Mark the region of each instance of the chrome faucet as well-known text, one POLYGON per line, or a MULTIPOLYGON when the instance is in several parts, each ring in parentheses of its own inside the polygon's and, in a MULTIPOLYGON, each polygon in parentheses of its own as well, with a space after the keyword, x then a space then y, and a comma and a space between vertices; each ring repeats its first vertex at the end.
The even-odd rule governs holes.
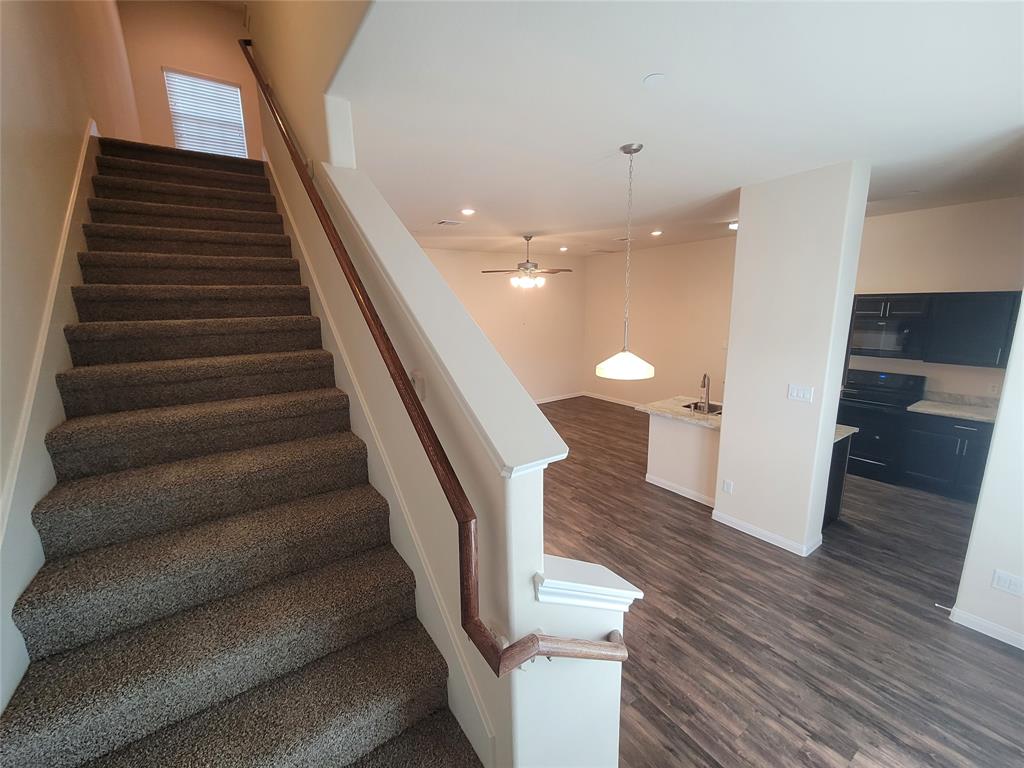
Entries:
POLYGON ((710 380, 709 375, 705 372, 702 377, 700 385, 700 403, 699 410, 706 414, 710 412, 710 380))

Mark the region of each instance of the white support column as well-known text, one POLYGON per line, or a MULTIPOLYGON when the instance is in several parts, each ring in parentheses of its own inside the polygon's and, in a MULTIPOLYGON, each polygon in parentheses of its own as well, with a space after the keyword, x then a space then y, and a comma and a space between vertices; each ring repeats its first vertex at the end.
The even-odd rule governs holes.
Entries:
POLYGON ((866 163, 847 162, 743 188, 736 251, 725 390, 714 519, 804 556, 820 545, 823 513, 870 171, 866 163), (810 390, 809 399, 796 400, 788 395, 791 385, 810 390), (720 490, 725 481, 732 481, 732 494, 720 490))

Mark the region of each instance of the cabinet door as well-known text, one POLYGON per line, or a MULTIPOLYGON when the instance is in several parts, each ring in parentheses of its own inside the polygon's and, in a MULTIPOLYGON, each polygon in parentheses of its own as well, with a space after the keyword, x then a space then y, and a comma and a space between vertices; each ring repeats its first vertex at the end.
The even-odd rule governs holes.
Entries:
POLYGON ((854 307, 854 317, 884 317, 884 313, 886 308, 887 297, 883 296, 855 296, 854 307))
POLYGON ((956 495, 972 501, 977 499, 984 473, 990 442, 986 436, 980 435, 963 438, 960 447, 960 460, 957 481, 956 495))
POLYGON ((950 493, 958 481, 958 472, 960 460, 959 450, 964 438, 914 429, 909 429, 905 438, 903 466, 905 475, 910 482, 941 493, 950 493))
POLYGON ((885 317, 899 319, 899 318, 924 317, 928 315, 930 295, 926 294, 911 294, 909 295, 895 295, 888 298, 885 310, 885 317))
POLYGON ((933 295, 928 336, 923 359, 930 362, 993 367, 1004 366, 1007 354, 1008 335, 1016 299, 1014 293, 952 293, 933 295))

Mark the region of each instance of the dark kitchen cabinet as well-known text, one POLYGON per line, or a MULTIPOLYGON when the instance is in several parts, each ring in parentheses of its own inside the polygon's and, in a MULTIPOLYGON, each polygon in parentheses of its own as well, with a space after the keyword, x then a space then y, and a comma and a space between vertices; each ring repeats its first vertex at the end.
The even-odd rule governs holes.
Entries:
POLYGON ((907 484, 945 495, 972 501, 976 500, 980 489, 991 438, 992 427, 989 423, 912 413, 907 415, 907 428, 903 443, 902 469, 904 480, 907 484))
POLYGON ((1014 325, 1020 302, 1020 292, 993 292, 989 293, 950 293, 933 295, 927 333, 924 346, 923 360, 930 362, 991 367, 1005 367, 1014 325))
POLYGON ((903 463, 903 471, 909 481, 938 493, 949 495, 956 484, 960 460, 958 439, 952 436, 914 428, 907 431, 904 441, 905 453, 903 463))

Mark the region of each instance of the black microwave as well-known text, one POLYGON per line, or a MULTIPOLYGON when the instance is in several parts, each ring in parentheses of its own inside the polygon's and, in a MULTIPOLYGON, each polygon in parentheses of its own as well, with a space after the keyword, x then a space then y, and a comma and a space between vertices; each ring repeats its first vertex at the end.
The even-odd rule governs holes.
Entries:
POLYGON ((925 325, 919 320, 911 319, 878 319, 854 318, 850 342, 850 354, 857 355, 893 358, 921 359, 923 354, 925 325))
POLYGON ((922 359, 927 329, 928 301, 925 295, 860 295, 855 298, 852 326, 850 336, 850 354, 857 355, 892 358, 922 359))

